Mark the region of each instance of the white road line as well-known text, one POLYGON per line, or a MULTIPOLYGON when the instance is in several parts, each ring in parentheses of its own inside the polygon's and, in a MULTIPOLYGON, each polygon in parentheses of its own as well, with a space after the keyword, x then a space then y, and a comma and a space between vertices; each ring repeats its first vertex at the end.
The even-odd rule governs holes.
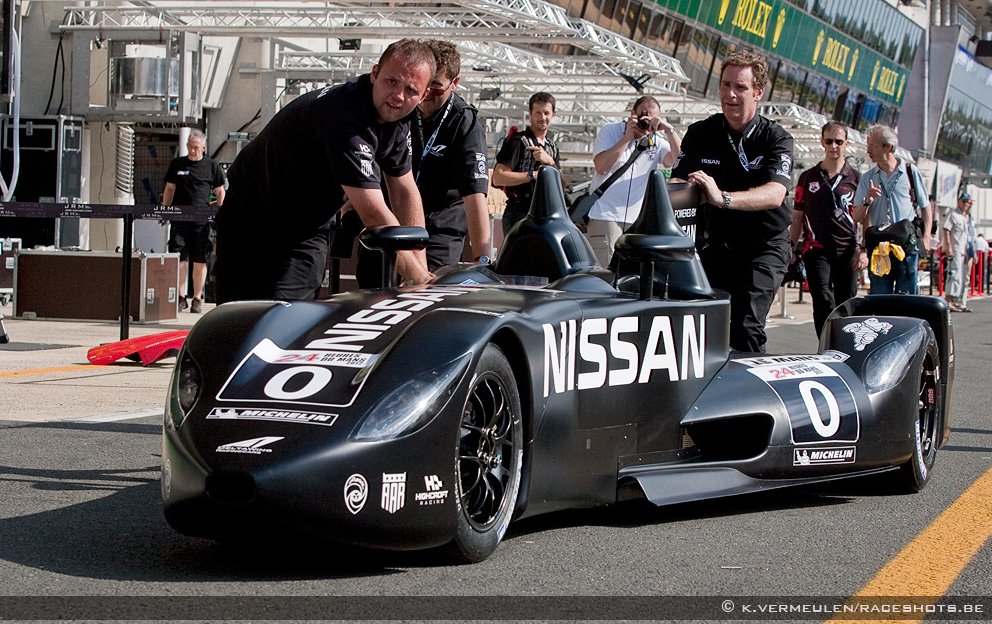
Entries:
POLYGON ((153 416, 164 417, 164 412, 160 407, 156 409, 125 413, 111 414, 78 419, 66 419, 65 422, 86 423, 103 423, 144 418, 153 416))

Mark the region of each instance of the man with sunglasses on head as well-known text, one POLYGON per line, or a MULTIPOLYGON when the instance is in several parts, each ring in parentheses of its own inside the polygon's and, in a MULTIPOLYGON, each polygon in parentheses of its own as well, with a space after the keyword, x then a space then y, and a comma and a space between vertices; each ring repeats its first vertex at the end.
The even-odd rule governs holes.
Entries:
MULTIPOLYGON (((486 137, 476 109, 455 92, 460 78, 460 55, 455 45, 447 41, 428 39, 424 41, 434 53, 437 69, 425 96, 411 120, 411 139, 414 176, 421 195, 430 240, 427 249, 427 263, 430 271, 458 263, 462 257, 466 234, 470 240, 472 258, 476 261, 485 259, 492 253, 490 218, 486 197, 489 184, 486 137)), ((379 253, 359 248, 356 278, 361 288, 375 287, 380 279, 379 253)))
MULTIPOLYGON (((230 188, 217 217, 217 302, 251 299, 314 300, 325 274, 330 220, 347 201, 367 227, 393 225, 424 226, 423 208, 412 170, 410 147, 410 116, 426 94, 437 67, 433 51, 425 42, 405 38, 388 46, 371 72, 344 83, 302 95, 283 108, 238 155, 228 173, 230 188), (388 189, 392 210, 386 205, 382 184, 388 189)), ((431 281, 424 252, 400 251, 397 257, 398 272, 410 284, 422 284, 431 281)))
POLYGON ((821 128, 821 144, 824 150, 824 159, 801 174, 795 191, 795 200, 790 231, 793 248, 802 237, 803 244, 801 254, 807 270, 809 289, 812 300, 815 332, 820 336, 827 317, 836 306, 855 296, 857 291, 857 273, 868 265, 867 255, 858 243, 858 230, 852 211, 853 202, 860 176, 846 161, 846 150, 848 143, 847 126, 837 121, 829 121, 821 128))
POLYGON ((757 113, 757 104, 764 93, 768 68, 764 58, 747 51, 738 51, 727 55, 722 64, 719 90, 722 112, 691 125, 682 139, 682 149, 671 178, 686 180, 700 188, 703 204, 697 214, 696 244, 711 286, 729 292, 731 310, 730 347, 738 351, 764 352, 767 339, 764 327, 775 293, 782 283, 791 254, 788 229, 792 218, 784 199, 792 182, 793 138, 780 124, 757 113))

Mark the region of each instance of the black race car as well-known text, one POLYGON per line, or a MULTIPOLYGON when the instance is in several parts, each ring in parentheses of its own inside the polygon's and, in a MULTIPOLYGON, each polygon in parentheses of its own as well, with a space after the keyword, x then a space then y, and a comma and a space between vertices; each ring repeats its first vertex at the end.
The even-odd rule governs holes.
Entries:
MULTIPOLYGON (((165 412, 162 488, 166 518, 181 533, 223 540, 285 531, 314 533, 346 543, 393 549, 445 548, 456 560, 479 561, 493 554, 511 519, 565 508, 598 506, 638 497, 663 505, 877 473, 896 491, 919 491, 929 480, 937 451, 948 439, 954 354, 948 308, 933 297, 870 296, 849 300, 831 314, 817 354, 779 356, 728 352, 729 298, 710 288, 691 240, 676 222, 668 189, 660 173, 652 176, 640 218, 619 242, 612 271, 598 266, 585 239, 568 218, 557 172, 548 168, 541 173, 530 215, 510 231, 494 266, 470 265, 450 271, 429 286, 348 292, 317 302, 254 301, 221 305, 195 324, 178 357, 165 412)), ((396 250, 424 244, 425 231, 414 227, 365 231, 362 241, 383 250, 388 277, 396 250)), ((673 187, 671 196, 683 210, 692 200, 691 189, 673 187)))

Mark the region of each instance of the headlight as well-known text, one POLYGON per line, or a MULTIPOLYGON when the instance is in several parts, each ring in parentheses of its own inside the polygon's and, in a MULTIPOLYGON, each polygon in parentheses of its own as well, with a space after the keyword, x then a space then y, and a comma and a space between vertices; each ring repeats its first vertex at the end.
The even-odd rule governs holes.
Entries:
POLYGON ((173 410, 173 423, 178 429, 198 399, 202 386, 202 377, 200 369, 193 359, 185 351, 179 362, 176 374, 177 378, 176 396, 172 406, 173 410), (178 404, 179 410, 175 409, 178 404))
POLYGON ((865 382, 867 391, 872 395, 890 389, 899 383, 907 372, 911 361, 921 345, 925 335, 923 327, 919 326, 913 330, 888 343, 870 355, 865 364, 865 382))
POLYGON ((466 354, 436 369, 409 379, 387 395, 371 410, 360 427, 352 436, 354 441, 367 442, 392 439, 413 433, 428 423, 445 404, 454 391, 471 358, 470 354, 466 354))

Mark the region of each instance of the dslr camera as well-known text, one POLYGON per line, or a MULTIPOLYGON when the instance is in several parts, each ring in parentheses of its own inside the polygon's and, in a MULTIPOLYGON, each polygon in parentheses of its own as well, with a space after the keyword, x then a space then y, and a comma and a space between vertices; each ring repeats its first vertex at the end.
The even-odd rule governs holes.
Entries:
POLYGON ((640 128, 645 130, 649 130, 651 126, 651 117, 645 116, 638 119, 637 123, 640 128))

